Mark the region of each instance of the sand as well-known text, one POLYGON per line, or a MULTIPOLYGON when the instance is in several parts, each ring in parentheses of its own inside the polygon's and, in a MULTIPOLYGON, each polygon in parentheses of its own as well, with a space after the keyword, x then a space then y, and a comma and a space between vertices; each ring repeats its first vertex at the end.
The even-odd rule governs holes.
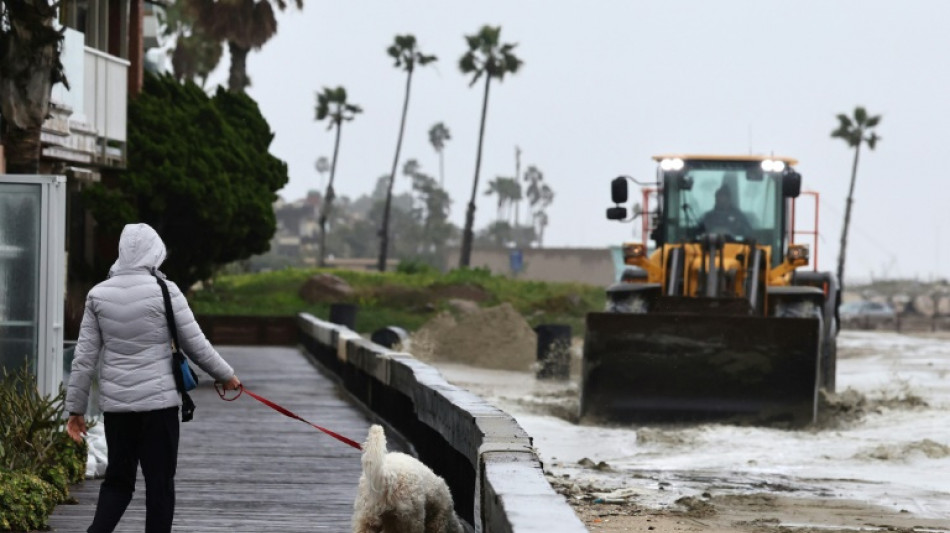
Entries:
POLYGON ((447 312, 440 313, 412 335, 411 353, 421 360, 459 363, 491 369, 527 371, 534 369, 537 343, 535 332, 523 317, 508 303, 455 316, 447 312))

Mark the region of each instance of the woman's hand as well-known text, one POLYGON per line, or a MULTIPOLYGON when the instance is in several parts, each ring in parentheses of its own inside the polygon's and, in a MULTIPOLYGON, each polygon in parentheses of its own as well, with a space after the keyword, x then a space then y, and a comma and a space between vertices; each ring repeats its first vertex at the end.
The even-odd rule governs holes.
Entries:
POLYGON ((67 433, 72 439, 78 443, 82 443, 82 436, 87 434, 87 428, 84 415, 70 415, 66 427, 67 433))
POLYGON ((224 390, 236 390, 241 387, 241 382, 235 374, 231 379, 224 383, 223 386, 224 390))

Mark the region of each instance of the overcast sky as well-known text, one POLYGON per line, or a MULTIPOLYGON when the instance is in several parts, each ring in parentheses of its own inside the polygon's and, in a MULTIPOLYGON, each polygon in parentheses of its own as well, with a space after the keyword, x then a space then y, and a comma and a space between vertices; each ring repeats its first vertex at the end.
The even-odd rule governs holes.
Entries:
MULTIPOLYGON (((502 26, 502 41, 518 43, 516 54, 524 60, 523 70, 491 88, 476 225, 481 228, 495 218, 494 198, 482 195, 489 179, 514 174, 514 146, 522 148, 522 169, 536 164, 556 193, 545 238, 546 247, 603 247, 633 238, 633 225, 607 221, 610 180, 621 173, 648 180, 655 175, 651 155, 668 152, 777 154, 798 158, 805 189, 821 193, 819 267, 834 271, 853 154, 843 141, 829 138, 837 114, 861 105, 883 118, 877 132, 883 137, 876 151, 861 153, 846 273, 855 280, 886 276, 948 277, 950 273, 950 227, 947 208, 950 174, 940 159, 950 143, 949 2, 861 0, 688 0, 646 1, 482 0, 477 2, 389 0, 332 2, 305 0, 304 10, 291 9, 279 16, 278 35, 247 60, 252 83, 250 90, 276 134, 271 151, 289 163, 290 182, 279 194, 290 201, 321 185, 313 164, 319 155, 332 156, 333 134, 314 120, 315 93, 324 87, 342 85, 365 112, 344 126, 337 171, 337 193, 353 197, 370 192, 376 179, 392 166, 405 78, 384 52, 396 34, 414 33, 423 51, 439 56, 438 62, 415 73, 402 159, 417 158, 426 172, 438 176, 438 159, 426 136, 431 125, 443 120, 453 135, 446 147, 446 188, 453 199, 452 220, 461 226, 472 185, 482 91, 460 73, 456 64, 466 48, 463 37, 485 24, 502 26)), ((409 190, 408 178, 399 178, 396 191, 409 190)), ((226 64, 211 80, 226 81, 226 64)))

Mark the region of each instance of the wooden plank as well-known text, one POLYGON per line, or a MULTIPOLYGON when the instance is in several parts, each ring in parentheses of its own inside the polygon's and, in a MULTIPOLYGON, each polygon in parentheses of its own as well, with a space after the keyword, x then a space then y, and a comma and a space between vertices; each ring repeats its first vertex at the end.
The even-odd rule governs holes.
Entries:
MULTIPOLYGON (((279 531, 283 532, 348 531, 361 466, 360 452, 298 421, 285 417, 246 395, 233 402, 220 401, 207 376, 200 376, 201 386, 191 394, 197 405, 195 420, 182 425, 176 489, 177 495, 174 531, 195 533, 279 531)), ((293 411, 312 422, 362 443, 372 421, 340 391, 333 381, 316 369, 301 352, 291 348, 269 347, 220 347, 219 352, 226 358, 249 389, 293 411)), ((49 521, 52 531, 84 532, 92 521, 101 480, 88 480, 70 489, 79 504, 58 506, 49 521)), ((135 495, 116 531, 120 533, 144 531, 145 484, 140 472, 135 495)), ((390 438, 390 448, 404 451, 397 438, 390 438)))

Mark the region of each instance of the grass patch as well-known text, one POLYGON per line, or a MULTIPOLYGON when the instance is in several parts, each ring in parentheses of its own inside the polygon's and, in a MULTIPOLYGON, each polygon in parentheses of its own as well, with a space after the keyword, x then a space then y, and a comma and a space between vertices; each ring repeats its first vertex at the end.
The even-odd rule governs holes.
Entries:
POLYGON ((202 315, 238 315, 291 316, 303 311, 325 319, 329 316, 329 303, 309 304, 300 297, 299 290, 308 278, 321 272, 330 273, 348 281, 355 293, 344 302, 358 305, 357 330, 371 331, 392 324, 413 332, 438 312, 447 309, 449 299, 456 298, 476 300, 483 308, 508 302, 523 315, 532 326, 544 323, 570 324, 575 334, 582 334, 586 313, 604 308, 604 288, 577 283, 554 283, 518 280, 492 274, 485 269, 459 269, 444 274, 435 272, 403 273, 316 269, 287 269, 267 273, 222 275, 213 284, 191 295, 190 301, 195 313, 202 315))

